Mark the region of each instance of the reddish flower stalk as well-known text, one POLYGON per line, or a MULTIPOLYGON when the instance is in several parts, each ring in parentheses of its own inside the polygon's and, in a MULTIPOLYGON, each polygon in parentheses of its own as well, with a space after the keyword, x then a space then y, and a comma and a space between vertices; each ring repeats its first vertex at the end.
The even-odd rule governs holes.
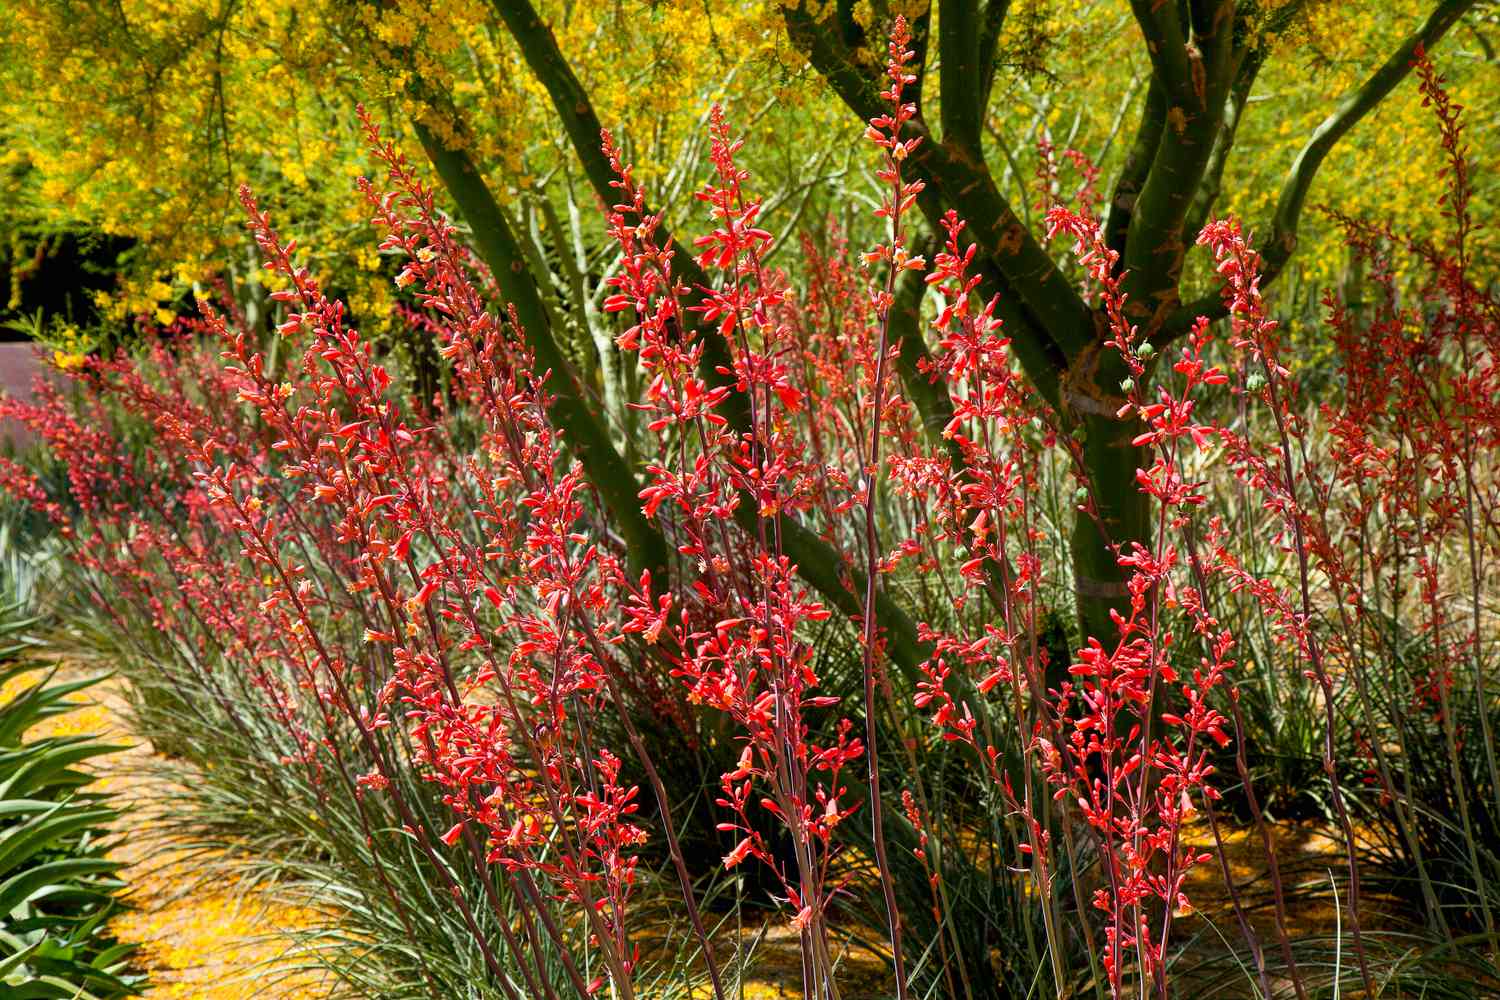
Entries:
MULTIPOLYGON (((1122 994, 1122 951, 1132 949, 1139 955, 1140 994, 1169 995, 1165 956, 1175 911, 1189 907, 1181 887, 1189 868, 1212 858, 1182 842, 1182 825, 1196 795, 1211 801, 1218 793, 1207 781, 1214 770, 1207 757, 1212 744, 1226 745, 1225 719, 1207 702, 1232 668, 1233 637, 1207 610, 1199 581, 1182 573, 1182 550, 1174 539, 1184 536, 1207 499, 1203 483, 1190 477, 1191 451, 1206 453, 1217 441, 1216 428, 1194 419, 1195 396, 1202 388, 1226 385, 1229 376, 1203 359, 1210 339, 1206 320, 1196 325, 1170 370, 1182 380, 1180 388, 1159 382, 1153 395, 1143 388, 1154 351, 1127 321, 1114 252, 1106 246, 1096 221, 1059 207, 1048 214, 1050 234, 1072 234, 1079 258, 1097 285, 1112 335, 1107 344, 1119 352, 1131 377, 1121 388, 1127 400, 1122 416, 1133 412, 1145 427, 1134 443, 1150 446, 1154 464, 1137 472, 1137 487, 1155 499, 1158 517, 1153 547, 1120 552, 1119 563, 1129 569, 1129 612, 1114 615, 1120 634, 1112 649, 1093 636, 1058 693, 1056 712, 1067 739, 1061 746, 1042 739, 1043 768, 1063 796, 1073 797, 1100 844, 1110 888, 1096 892, 1095 906, 1107 913, 1105 966, 1114 994, 1122 994), (1206 648, 1199 666, 1179 685, 1183 711, 1164 712, 1157 706, 1167 687, 1180 681, 1169 655, 1175 639, 1163 615, 1169 608, 1181 611, 1206 648), (1158 917, 1147 908, 1148 899, 1161 905, 1158 917)), ((1215 561, 1195 567, 1199 578, 1222 567, 1215 561)), ((1221 539, 1223 529, 1210 520, 1208 538, 1221 539)))
POLYGON ((867 262, 887 265, 886 287, 875 303, 880 323, 870 393, 870 427, 861 483, 864 501, 865 592, 863 606, 863 666, 867 769, 870 792, 872 836, 891 942, 898 1000, 905 1000, 907 991, 900 918, 886 842, 877 740, 877 620, 875 604, 880 572, 880 548, 876 519, 876 506, 882 470, 881 454, 892 307, 897 276, 901 271, 925 268, 923 257, 908 255, 901 220, 925 185, 920 181, 903 181, 901 165, 920 143, 920 137, 902 138, 905 124, 916 115, 916 105, 903 100, 903 89, 917 80, 907 67, 916 54, 909 49, 910 33, 904 17, 897 17, 888 46, 889 55, 886 72, 890 84, 881 96, 891 107, 891 112, 871 120, 865 136, 885 151, 885 164, 876 176, 889 186, 877 216, 889 221, 889 242, 866 255, 867 262))
POLYGON ((672 275, 672 252, 651 238, 660 220, 643 212, 644 198, 607 134, 604 141, 623 197, 610 213, 610 231, 625 253, 605 310, 633 312, 636 322, 617 340, 622 349, 636 352, 651 380, 642 409, 659 448, 641 496, 647 516, 660 523, 682 557, 671 592, 653 597, 643 585, 632 603, 625 631, 640 636, 688 687, 690 701, 726 713, 745 740, 737 768, 721 776, 718 806, 730 814, 718 827, 739 839, 724 861, 729 868, 753 857, 770 867, 782 884, 803 946, 804 993, 817 998, 838 996, 825 915, 837 885, 830 877, 836 827, 856 810, 839 782, 842 769, 864 753, 845 719, 838 722, 832 746, 810 741, 806 713, 834 707, 839 699, 817 693, 812 648, 799 634, 800 628, 828 618, 830 612, 803 590, 781 548, 781 517, 807 505, 814 489, 787 427, 804 402, 787 362, 789 327, 781 320, 783 287, 760 263, 772 236, 756 224, 760 206, 742 190, 746 174, 733 160, 740 146, 716 108, 711 127, 714 180, 698 196, 711 210, 715 230, 697 240, 699 266, 724 278, 718 287, 700 289, 699 328, 716 329, 732 346, 734 388, 708 386, 697 372, 703 347, 695 328, 682 322, 684 293, 672 275), (788 871, 774 855, 751 813, 755 787, 767 792, 759 806, 787 830, 794 849, 794 868, 788 871), (744 434, 735 434, 721 410, 734 392, 743 394, 751 422, 744 434), (748 546, 735 520, 753 535, 748 546), (736 517, 743 506, 754 519, 736 517))
MULTIPOLYGON (((1025 829, 1018 833, 1042 907, 1054 977, 1063 983, 1062 932, 1054 899, 1051 835, 1045 817, 1033 797, 1033 783, 1018 771, 1014 750, 989 729, 988 715, 956 701, 946 687, 956 668, 980 698, 997 689, 1009 693, 1019 744, 1029 743, 1028 704, 1037 705, 1044 699, 1046 654, 1039 648, 1037 591, 1041 567, 1033 518, 1040 447, 1053 442, 1047 417, 1016 372, 994 311, 995 299, 976 309, 973 298, 980 279, 969 273, 977 248, 962 243, 963 224, 953 212, 944 219, 947 239, 926 281, 938 289, 944 304, 936 320, 941 349, 933 368, 952 387, 953 415, 942 434, 954 448, 892 461, 900 491, 925 500, 934 515, 924 533, 962 556, 958 571, 962 590, 951 599, 957 615, 972 601, 989 600, 999 621, 981 617, 978 629, 950 633, 922 625, 922 637, 934 645, 935 655, 923 668, 926 679, 918 684, 917 707, 934 711, 930 721, 944 739, 973 747, 1011 813, 1019 817, 1025 829), (1018 794, 1012 777, 1021 778, 1018 794)), ((1045 716, 1037 724, 1052 728, 1045 716)))
MULTIPOLYGON (((1293 436, 1298 434, 1289 411, 1288 388, 1289 371, 1281 362, 1275 322, 1267 317, 1259 289, 1259 260, 1234 221, 1212 221, 1204 228, 1198 242, 1212 248, 1219 273, 1225 278, 1224 294, 1229 306, 1235 347, 1245 351, 1256 370, 1254 386, 1247 381, 1247 390, 1264 398, 1276 427, 1279 469, 1260 462, 1257 479, 1284 518, 1298 568, 1298 607, 1275 606, 1274 614, 1292 634, 1311 665, 1311 673, 1321 689, 1324 712, 1323 766, 1330 785, 1332 802, 1344 838, 1350 877, 1348 911, 1360 971, 1367 994, 1375 994, 1359 920, 1360 884, 1356 841, 1335 763, 1336 695, 1321 641, 1310 626, 1314 616, 1309 545, 1304 533, 1304 518, 1298 508, 1298 462, 1303 456, 1293 452, 1293 436)), ((1262 587, 1263 600, 1279 605, 1279 596, 1262 587)))

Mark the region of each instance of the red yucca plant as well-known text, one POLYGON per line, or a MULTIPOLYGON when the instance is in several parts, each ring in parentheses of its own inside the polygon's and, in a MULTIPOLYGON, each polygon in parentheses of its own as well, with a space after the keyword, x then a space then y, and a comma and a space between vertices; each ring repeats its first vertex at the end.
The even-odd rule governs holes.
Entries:
MULTIPOLYGON (((1390 280, 1369 330, 1330 299, 1346 377, 1343 401, 1308 416, 1257 283, 1259 261, 1236 222, 1211 221, 1198 240, 1213 255, 1232 319, 1223 346, 1206 319, 1164 357, 1128 322, 1119 257, 1102 239, 1091 195, 1074 211, 1048 196, 1048 234, 1069 239, 1125 369, 1120 412, 1152 459, 1136 476, 1156 511, 1149 542, 1117 547, 1130 581, 1110 634, 1083 636, 1070 663, 1053 663, 1043 638, 1049 590, 1066 572, 1043 515, 1059 471, 1085 513, 1093 509, 1078 436, 1021 377, 992 301, 981 303, 963 219, 949 212, 931 262, 915 252, 910 214, 923 186, 906 178, 910 38, 899 18, 889 46, 887 108, 865 133, 880 151, 884 240, 853 265, 808 243, 808 289, 765 264, 771 243, 723 112, 710 119, 712 178, 699 194, 712 228, 693 244, 708 286, 691 288, 617 145, 603 136, 618 196, 606 224, 622 255, 604 309, 625 321, 616 343, 643 372, 640 511, 671 547, 665 563, 644 556, 596 498, 619 485, 586 476, 554 385, 573 378, 560 354, 541 363, 428 188, 367 116, 362 119, 387 187, 359 182, 386 252, 403 260, 396 282, 453 375, 449 392, 431 401, 401 399, 392 375, 246 190, 241 198, 284 312, 271 355, 235 312, 212 309, 138 358, 92 359, 76 376, 81 395, 0 407, 37 428, 68 476, 66 504, 17 463, 0 463, 7 487, 47 512, 121 631, 140 615, 180 647, 167 679, 201 693, 246 738, 270 740, 322 797, 348 797, 369 840, 382 836, 374 802, 387 802, 425 873, 458 911, 499 993, 510 998, 638 992, 645 930, 632 919, 647 837, 662 840, 710 990, 729 992, 645 717, 700 734, 709 720, 737 763, 715 777, 718 830, 732 838, 723 866, 766 865, 801 944, 805 996, 840 995, 830 919, 856 881, 879 886, 885 924, 900 998, 912 982, 884 806, 898 791, 935 913, 949 906, 943 853, 931 849, 922 756, 947 743, 986 779, 1039 907, 1056 995, 1073 989, 1078 938, 1113 995, 1169 995, 1174 923, 1191 909, 1183 888, 1190 869, 1216 859, 1186 835, 1200 810, 1219 838, 1215 760, 1245 730, 1234 686, 1243 638, 1226 624, 1252 612, 1321 694, 1331 803, 1350 856, 1348 914, 1366 991, 1376 992, 1361 935, 1356 836, 1339 759, 1344 678, 1368 701, 1378 611, 1404 612, 1415 588, 1443 668, 1431 680, 1452 761, 1461 770, 1451 668, 1469 662, 1491 759, 1481 592, 1494 553, 1495 302, 1467 278, 1468 182, 1456 116, 1424 58, 1423 91, 1437 104, 1452 162, 1453 247, 1417 246, 1437 275, 1419 338, 1390 280), (815 624, 845 624, 859 651, 860 688, 840 691, 819 674, 815 624), (931 357, 903 359, 889 330, 929 294, 938 300, 931 357), (1218 496, 1237 490, 1244 524, 1292 562, 1290 575, 1255 569, 1218 496), (1472 602, 1460 628, 1440 569, 1457 531, 1465 537, 1472 602), (910 703, 926 721, 883 749, 910 763, 893 787, 881 771, 881 717, 906 718, 910 703), (783 545, 791 533, 819 535, 836 556, 833 566, 796 566, 783 545), (436 817, 410 795, 412 775, 438 788, 448 814, 436 817), (910 598, 923 624, 906 635, 883 610, 910 598), (813 595, 808 578, 834 581, 850 599, 833 608, 813 595), (1390 544, 1373 547, 1358 525, 1378 509, 1390 544), (896 643, 920 651, 912 674, 890 672, 896 643), (847 850, 854 822, 870 824, 870 857, 847 850), (151 430, 140 455, 119 429, 131 419, 151 430), (705 351, 719 337, 729 363, 706 373, 705 351), (909 401, 921 395, 945 421, 926 425, 909 401), (1331 451, 1319 456, 1312 418, 1327 424, 1331 451), (222 366, 193 349, 199 338, 218 343, 222 366)), ((1370 708, 1360 726, 1407 846, 1421 855, 1416 804, 1370 708)), ((1281 958, 1300 997, 1273 841, 1240 752, 1239 773, 1272 867, 1281 958)), ((1231 899, 1264 996, 1273 994, 1270 960, 1230 879, 1231 899)), ((953 996, 982 993, 944 930, 937 973, 953 996)), ((1379 259, 1392 236, 1350 220, 1355 245, 1379 259)), ((415 914, 380 871, 390 904, 408 926, 415 914)), ((1090 191, 1093 166, 1067 150, 1090 191)), ((1048 146, 1043 175, 1050 191, 1058 168, 1048 146)))

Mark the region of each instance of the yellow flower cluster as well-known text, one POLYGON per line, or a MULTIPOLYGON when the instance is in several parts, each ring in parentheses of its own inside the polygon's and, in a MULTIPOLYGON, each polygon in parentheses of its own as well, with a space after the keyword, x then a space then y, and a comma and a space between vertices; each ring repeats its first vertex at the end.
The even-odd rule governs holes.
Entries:
MULTIPOLYGON (((311 247, 366 326, 379 325, 392 304, 388 280, 365 261, 350 269, 356 250, 371 245, 367 208, 353 190, 353 179, 370 168, 352 108, 360 100, 401 135, 413 114, 454 138, 453 125, 412 102, 404 86, 412 77, 449 92, 468 126, 476 156, 502 188, 531 186, 567 159, 549 100, 488 4, 475 0, 349 6, 334 0, 223 5, 216 0, 123 0, 118 4, 63 8, 44 0, 16 0, 0 25, 0 154, 25 181, 18 193, 27 211, 46 223, 81 226, 142 241, 132 257, 135 267, 103 313, 114 322, 140 313, 171 321, 153 284, 165 274, 179 291, 213 273, 245 279, 255 257, 234 198, 237 184, 248 180, 279 219, 295 211, 303 245, 311 247)), ((775 11, 758 3, 703 6, 699 0, 604 5, 544 2, 539 5, 596 101, 601 120, 633 139, 641 177, 649 180, 669 167, 714 90, 721 89, 746 112, 765 104, 773 76, 750 69, 778 44, 775 11)))
POLYGON ((274 905, 251 894, 205 892, 198 888, 176 899, 171 894, 177 887, 142 866, 127 873, 137 890, 132 900, 139 908, 122 913, 111 922, 111 931, 122 940, 141 942, 140 962, 151 972, 152 984, 144 995, 149 1000, 176 998, 211 998, 215 1000, 320 1000, 330 995, 330 987, 312 973, 288 974, 289 950, 288 934, 314 926, 321 917, 314 911, 274 905))
MULTIPOLYGON (((1224 211, 1236 213, 1252 226, 1262 226, 1272 215, 1281 180, 1299 148, 1333 109, 1338 96, 1359 85, 1431 11, 1427 0, 1389 0, 1373 18, 1368 5, 1346 2, 1305 5, 1306 14, 1283 39, 1259 79, 1237 143, 1244 151, 1233 159, 1225 180, 1224 211)), ((1319 288, 1334 285, 1342 278, 1348 263, 1337 228, 1324 220, 1318 209, 1324 205, 1348 215, 1391 222, 1399 229, 1441 240, 1448 230, 1438 198, 1444 193, 1439 175, 1444 157, 1431 111, 1423 106, 1414 75, 1407 78, 1335 148, 1322 167, 1310 194, 1296 263, 1306 281, 1319 288)), ((1482 67, 1462 53, 1469 42, 1457 28, 1433 54, 1470 123, 1493 121, 1500 113, 1500 95, 1482 67)), ((1473 134, 1479 162, 1493 164, 1499 151, 1492 134, 1473 134)), ((1493 212, 1496 190, 1481 186, 1476 213, 1493 212)), ((1477 246, 1494 249, 1495 233, 1480 230, 1477 246)))

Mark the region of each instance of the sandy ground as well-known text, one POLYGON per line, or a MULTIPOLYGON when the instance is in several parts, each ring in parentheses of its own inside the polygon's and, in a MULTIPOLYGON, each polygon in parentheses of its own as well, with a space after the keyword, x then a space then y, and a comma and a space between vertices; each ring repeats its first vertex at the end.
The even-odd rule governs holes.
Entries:
MULTIPOLYGON (((221 1000, 322 1000, 333 992, 314 975, 289 976, 286 969, 296 961, 290 932, 316 925, 317 913, 279 904, 264 893, 238 884, 221 860, 175 849, 161 830, 144 828, 128 807, 131 802, 159 802, 174 795, 176 789, 152 772, 150 748, 128 731, 122 698, 109 681, 78 695, 79 708, 47 722, 30 735, 91 734, 128 748, 101 761, 98 788, 114 794, 123 814, 117 826, 118 840, 110 854, 128 864, 121 876, 126 882, 129 908, 111 921, 111 930, 123 941, 138 943, 137 964, 152 980, 144 995, 149 1000, 208 998, 221 1000), (204 874, 218 888, 204 889, 204 874)), ((786 920, 773 918, 763 926, 745 926, 745 938, 759 937, 753 979, 747 980, 736 1000, 789 1000, 802 997, 798 937, 786 920)), ((852 942, 835 942, 850 1000, 885 995, 886 968, 883 958, 852 942)), ((732 933, 718 943, 722 953, 732 950, 732 933)), ((0 703, 12 694, 0 690, 0 703)))

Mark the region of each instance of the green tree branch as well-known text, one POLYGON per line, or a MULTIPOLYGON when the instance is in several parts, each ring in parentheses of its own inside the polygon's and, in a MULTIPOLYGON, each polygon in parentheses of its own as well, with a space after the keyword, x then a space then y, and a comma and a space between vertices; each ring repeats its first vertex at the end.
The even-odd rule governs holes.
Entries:
MULTIPOLYGON (((553 35, 528 0, 490 0, 520 48, 529 67, 548 92, 590 182, 601 199, 612 203, 616 193, 609 183, 615 178, 600 144, 601 125, 588 96, 560 50, 553 35)), ((813 532, 783 514, 780 533, 783 553, 797 565, 799 574, 832 605, 851 617, 862 613, 857 593, 863 590, 863 581, 857 578, 851 591, 839 574, 840 561, 832 547, 813 532)), ((911 676, 929 653, 917 640, 915 622, 881 590, 876 605, 892 660, 911 676)), ((725 340, 712 328, 700 329, 704 348, 700 374, 713 385, 733 384, 731 359, 725 340)), ((658 228, 659 245, 672 247, 674 267, 686 281, 694 298, 711 283, 691 251, 675 240, 664 226, 658 228)), ((744 434, 750 430, 749 412, 742 393, 731 393, 724 414, 734 428, 744 434)), ((742 497, 737 516, 742 527, 754 534, 758 512, 748 497, 742 497)), ((632 513, 640 514, 639 500, 632 496, 632 513)))
POLYGON ((470 226, 475 247, 491 271, 505 301, 513 307, 538 373, 550 373, 546 389, 552 397, 549 415, 588 474, 626 544, 628 561, 634 570, 647 569, 664 581, 669 556, 665 539, 644 516, 638 496, 640 487, 634 474, 615 449, 606 430, 583 395, 575 372, 557 345, 541 295, 514 233, 476 166, 465 150, 451 148, 422 121, 413 121, 415 132, 448 192, 470 226))
MULTIPOLYGON (((1258 248, 1263 260, 1262 285, 1267 285, 1279 276, 1297 248, 1299 224, 1306 199, 1320 167, 1338 142, 1372 111, 1408 76, 1417 47, 1432 48, 1475 4, 1476 0, 1440 0, 1427 17, 1364 82, 1344 95, 1336 107, 1314 131, 1296 157, 1285 178, 1268 233, 1258 248)), ((1185 334, 1197 317, 1221 318, 1227 310, 1217 289, 1180 306, 1164 323, 1156 340, 1163 343, 1185 334)))

